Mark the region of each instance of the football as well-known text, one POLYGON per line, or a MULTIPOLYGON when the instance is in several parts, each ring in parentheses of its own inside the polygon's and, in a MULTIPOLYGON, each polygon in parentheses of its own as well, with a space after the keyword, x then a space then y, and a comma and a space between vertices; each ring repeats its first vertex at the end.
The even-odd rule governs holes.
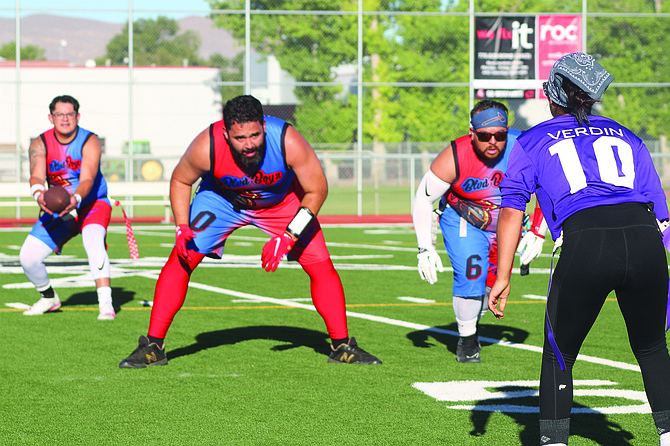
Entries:
POLYGON ((58 214, 64 210, 70 203, 70 194, 64 187, 60 186, 52 186, 44 192, 44 200, 47 208, 54 213, 58 214))

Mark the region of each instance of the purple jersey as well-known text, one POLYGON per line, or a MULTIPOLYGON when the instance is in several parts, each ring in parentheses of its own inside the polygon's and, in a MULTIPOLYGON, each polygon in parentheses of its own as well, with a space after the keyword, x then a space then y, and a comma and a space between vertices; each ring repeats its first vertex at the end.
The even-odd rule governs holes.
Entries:
POLYGON ((502 206, 524 210, 531 194, 535 193, 554 240, 560 236, 563 222, 571 215, 586 208, 630 202, 652 203, 658 220, 668 220, 668 211, 665 194, 649 153, 643 141, 629 130, 611 119, 597 116, 589 116, 590 126, 580 126, 572 115, 563 115, 537 125, 522 134, 515 142, 500 189, 502 194, 502 206))

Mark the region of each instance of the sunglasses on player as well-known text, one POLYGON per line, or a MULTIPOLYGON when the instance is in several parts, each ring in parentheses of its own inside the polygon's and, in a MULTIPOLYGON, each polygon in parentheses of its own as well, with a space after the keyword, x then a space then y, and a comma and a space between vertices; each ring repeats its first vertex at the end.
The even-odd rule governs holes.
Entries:
POLYGON ((489 142, 492 136, 496 141, 501 142, 507 140, 507 131, 502 131, 494 133, 484 132, 479 132, 475 131, 475 134, 480 142, 489 142))

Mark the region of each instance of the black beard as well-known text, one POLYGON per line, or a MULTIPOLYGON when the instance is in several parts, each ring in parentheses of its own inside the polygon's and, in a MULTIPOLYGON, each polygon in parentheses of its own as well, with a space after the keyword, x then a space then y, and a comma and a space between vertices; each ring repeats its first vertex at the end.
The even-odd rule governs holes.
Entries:
POLYGON ((266 145, 265 140, 257 149, 253 157, 244 156, 231 147, 231 151, 234 159, 240 168, 246 171, 255 169, 259 167, 263 162, 266 149, 266 145))

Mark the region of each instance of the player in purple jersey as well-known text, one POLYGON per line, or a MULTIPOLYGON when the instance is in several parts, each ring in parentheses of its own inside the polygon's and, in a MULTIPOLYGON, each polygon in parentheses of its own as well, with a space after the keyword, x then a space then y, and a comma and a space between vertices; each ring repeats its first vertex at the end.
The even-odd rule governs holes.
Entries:
POLYGON ((43 212, 23 244, 20 253, 20 262, 25 274, 42 297, 22 314, 27 315, 39 315, 58 310, 61 305, 59 297, 51 285, 44 262, 45 258, 53 252, 60 253, 63 245, 81 232, 83 244, 87 254, 91 273, 95 282, 99 306, 98 320, 111 320, 115 318, 110 281, 110 263, 106 248, 105 238, 111 215, 111 206, 107 197, 107 185, 99 169, 101 154, 100 144, 96 135, 78 126, 80 117, 78 101, 70 95, 55 97, 50 104, 49 120, 54 126, 32 141, 29 149, 31 193, 43 212), (44 199, 45 183, 51 186, 63 186, 70 194, 70 203, 60 215, 54 214, 47 208, 44 199))
POLYGON ((665 382, 670 370, 670 363, 664 330, 668 292, 668 266, 659 228, 669 218, 665 195, 648 151, 643 142, 629 130, 612 120, 591 115, 592 106, 599 101, 613 78, 592 56, 582 53, 571 53, 557 60, 544 86, 553 118, 532 128, 517 139, 501 186, 502 204, 497 231, 498 237, 499 274, 490 294, 489 307, 498 318, 502 317, 510 290, 510 268, 526 202, 532 193, 536 194, 552 235, 561 249, 561 255, 550 281, 545 320, 545 335, 540 382, 540 445, 567 445, 573 396, 572 368, 584 340, 594 323, 607 296, 614 290, 626 324, 630 345, 640 367, 645 389, 662 445, 670 445, 670 387, 665 382))

